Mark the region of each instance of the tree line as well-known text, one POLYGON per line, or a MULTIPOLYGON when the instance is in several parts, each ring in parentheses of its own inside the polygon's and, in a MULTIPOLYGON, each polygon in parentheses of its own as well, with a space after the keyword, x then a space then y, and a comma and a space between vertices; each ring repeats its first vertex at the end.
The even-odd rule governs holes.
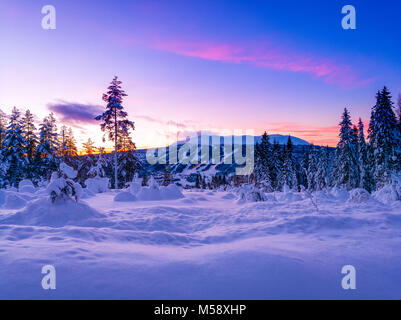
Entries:
POLYGON ((376 104, 373 106, 366 139, 364 125, 360 117, 357 125, 353 125, 349 111, 345 107, 340 124, 339 141, 336 148, 308 146, 304 151, 302 158, 294 157, 292 141, 290 136, 286 145, 282 147, 276 142, 272 144, 267 133, 265 132, 260 143, 256 144, 255 155, 255 171, 253 178, 256 185, 269 192, 288 188, 296 190, 305 189, 311 191, 322 190, 326 188, 335 186, 348 189, 363 188, 370 192, 377 190, 388 184, 401 180, 401 95, 398 100, 396 113, 390 91, 385 87, 376 94, 376 104))
MULTIPOLYGON (((49 181, 53 172, 59 170, 60 163, 65 162, 78 170, 81 183, 88 177, 101 157, 95 155, 102 148, 96 148, 91 138, 82 145, 87 156, 79 158, 77 146, 72 129, 63 125, 59 131, 57 127, 57 120, 52 112, 41 121, 37 129, 34 115, 27 109, 24 114, 14 106, 9 117, 0 110, 0 188, 11 187, 18 187, 20 180, 29 179, 36 185, 49 181)), ((107 102, 106 111, 95 119, 102 121, 101 128, 108 136, 109 140, 114 142, 115 148, 114 163, 112 164, 108 157, 103 157, 106 175, 110 178, 112 187, 120 187, 132 179, 140 164, 134 153, 135 145, 132 141, 130 134, 135 124, 127 119, 128 115, 122 108, 122 97, 127 96, 121 88, 121 83, 116 76, 106 92, 103 96, 103 100, 107 102)))

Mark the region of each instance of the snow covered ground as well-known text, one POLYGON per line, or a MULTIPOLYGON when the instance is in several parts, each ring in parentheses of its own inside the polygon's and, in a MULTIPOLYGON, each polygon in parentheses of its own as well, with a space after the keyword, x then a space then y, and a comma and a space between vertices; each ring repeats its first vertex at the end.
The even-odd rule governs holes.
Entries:
POLYGON ((114 191, 93 195, 89 194, 78 203, 52 204, 43 190, 36 191, 27 187, 20 191, 0 191, 0 299, 107 299, 335 299, 380 298, 401 299, 401 201, 393 201, 385 204, 367 196, 352 195, 336 190, 330 193, 318 192, 310 198, 307 194, 291 193, 270 194, 265 202, 238 201, 238 195, 231 192, 183 191, 184 197, 172 200, 143 201, 139 196, 117 195, 114 191), (343 265, 353 265, 356 269, 356 290, 344 290, 341 285, 343 265), (56 268, 56 290, 42 290, 42 267, 49 264, 56 268))

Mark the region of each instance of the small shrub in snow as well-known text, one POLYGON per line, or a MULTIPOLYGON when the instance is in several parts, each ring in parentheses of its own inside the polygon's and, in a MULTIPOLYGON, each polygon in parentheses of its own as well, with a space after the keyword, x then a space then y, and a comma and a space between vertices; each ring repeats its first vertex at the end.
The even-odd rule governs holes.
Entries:
POLYGON ((60 163, 60 169, 58 172, 54 172, 51 177, 51 180, 47 188, 47 192, 50 196, 53 203, 61 201, 65 201, 73 199, 77 202, 81 198, 82 194, 82 189, 80 185, 71 180, 78 174, 70 167, 64 163, 60 163))
POLYGON ((266 197, 264 192, 258 188, 253 185, 249 184, 245 185, 243 185, 239 190, 239 198, 238 202, 240 203, 247 202, 257 202, 266 201, 266 197))
POLYGON ((379 201, 386 204, 389 204, 396 201, 400 200, 400 196, 395 188, 391 185, 387 185, 382 188, 374 193, 374 198, 379 201))
POLYGON ((108 191, 109 189, 109 179, 107 178, 95 177, 93 178, 88 178, 85 182, 86 188, 90 191, 94 193, 103 193, 108 191))
POLYGON ((349 192, 349 197, 348 202, 351 203, 356 203, 358 204, 366 202, 372 199, 368 191, 364 190, 366 189, 356 188, 358 189, 354 189, 349 192))

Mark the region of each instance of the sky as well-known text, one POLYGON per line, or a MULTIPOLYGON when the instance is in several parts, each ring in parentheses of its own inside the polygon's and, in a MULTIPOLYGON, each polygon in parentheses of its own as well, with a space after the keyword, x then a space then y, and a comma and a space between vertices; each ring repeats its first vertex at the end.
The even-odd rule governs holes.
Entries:
POLYGON ((290 134, 320 145, 335 146, 338 140, 338 125, 343 108, 348 107, 355 123, 360 116, 367 124, 377 90, 386 85, 396 98, 401 91, 401 59, 400 22, 401 2, 397 0, 299 1, 224 1, 164 0, 128 1, 0 0, 0 109, 9 113, 14 105, 23 110, 30 108, 39 121, 52 111, 62 123, 72 127, 79 142, 86 141, 90 137, 98 146, 104 145, 99 124, 92 118, 106 109, 101 97, 113 77, 118 76, 127 95, 123 105, 137 127, 132 136, 138 147, 161 146, 201 130, 220 134, 253 132, 258 136, 266 130, 272 134, 290 134), (343 30, 341 23, 343 16, 340 9, 349 3, 356 8, 356 30, 343 30), (51 4, 56 10, 56 30, 42 29, 42 8, 51 4))

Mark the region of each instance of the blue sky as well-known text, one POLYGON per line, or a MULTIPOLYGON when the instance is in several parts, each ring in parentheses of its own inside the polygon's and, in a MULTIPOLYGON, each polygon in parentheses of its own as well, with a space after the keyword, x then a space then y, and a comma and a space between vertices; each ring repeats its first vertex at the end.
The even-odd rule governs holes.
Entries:
POLYGON ((257 135, 268 129, 271 133, 292 134, 316 143, 334 145, 337 139, 337 125, 343 108, 348 106, 355 121, 360 115, 367 122, 376 91, 384 85, 388 86, 396 98, 401 91, 401 49, 399 16, 401 11, 401 5, 399 1, 252 1, 77 1, 55 0, 51 2, 19 0, 3 0, 0 4, 0 36, 2 43, 0 54, 0 107, 8 113, 14 105, 23 109, 29 108, 41 118, 51 110, 55 111, 57 116, 73 128, 81 142, 90 136, 100 145, 102 136, 97 125, 86 116, 99 111, 104 104, 100 97, 114 75, 118 75, 129 95, 124 105, 137 127, 134 138, 139 146, 163 145, 176 136, 176 130, 182 135, 195 130, 253 129, 257 135), (341 7, 346 4, 354 5, 357 13, 357 30, 343 30, 341 26, 341 7), (57 30, 43 30, 41 26, 41 8, 49 3, 56 8, 57 30), (85 111, 80 118, 76 111, 77 105, 85 111))

